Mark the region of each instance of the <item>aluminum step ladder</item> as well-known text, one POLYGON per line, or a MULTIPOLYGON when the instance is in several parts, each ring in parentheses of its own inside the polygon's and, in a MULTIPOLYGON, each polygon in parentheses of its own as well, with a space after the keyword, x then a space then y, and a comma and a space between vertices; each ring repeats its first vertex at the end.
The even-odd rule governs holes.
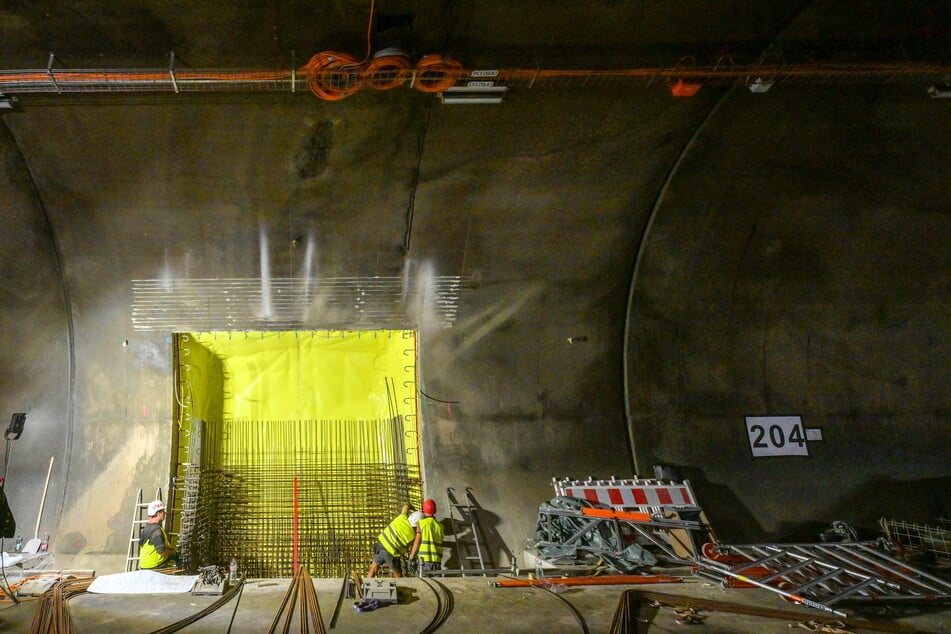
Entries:
POLYGON ((478 516, 478 505, 473 496, 471 487, 465 488, 465 503, 461 502, 457 499, 453 487, 448 487, 446 492, 450 508, 450 521, 454 539, 455 552, 462 570, 485 571, 490 567, 487 556, 487 546, 478 516))
POLYGON ((795 602, 842 616, 848 615, 835 607, 841 603, 886 602, 946 602, 951 600, 951 582, 929 574, 889 555, 886 541, 868 541, 809 544, 718 545, 696 560, 695 574, 705 578, 717 580, 734 587, 755 586, 778 593, 795 602))
POLYGON ((130 532, 130 538, 125 567, 125 572, 130 572, 138 569, 139 557, 139 536, 142 526, 148 522, 148 516, 147 511, 149 503, 155 500, 163 500, 162 493, 162 489, 158 487, 155 497, 147 501, 143 500, 143 490, 139 488, 134 506, 130 532))

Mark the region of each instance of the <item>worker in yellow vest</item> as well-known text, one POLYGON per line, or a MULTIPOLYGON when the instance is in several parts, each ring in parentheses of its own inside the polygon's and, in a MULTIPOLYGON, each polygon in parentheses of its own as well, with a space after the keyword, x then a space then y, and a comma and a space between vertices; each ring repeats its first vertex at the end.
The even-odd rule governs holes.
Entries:
POLYGON ((443 542, 444 530, 442 524, 435 519, 436 503, 431 499, 426 499, 422 504, 423 516, 418 522, 420 537, 418 545, 414 545, 410 553, 410 561, 418 556, 422 571, 439 570, 443 552, 443 542))
POLYGON ((417 511, 407 515, 410 507, 406 506, 400 514, 395 517, 379 536, 374 548, 372 563, 365 577, 370 578, 375 576, 381 565, 386 565, 394 577, 402 577, 402 559, 411 548, 417 548, 421 537, 418 527, 418 522, 424 515, 417 511))
POLYGON ((162 524, 166 514, 165 505, 160 499, 149 503, 147 510, 149 519, 140 531, 139 542, 139 569, 152 569, 170 566, 180 567, 181 563, 175 549, 170 543, 162 524))

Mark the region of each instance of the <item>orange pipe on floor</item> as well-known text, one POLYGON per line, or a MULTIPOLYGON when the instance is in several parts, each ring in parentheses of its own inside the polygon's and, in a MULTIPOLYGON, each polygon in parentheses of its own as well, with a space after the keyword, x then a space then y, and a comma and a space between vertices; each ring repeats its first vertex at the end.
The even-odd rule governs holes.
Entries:
POLYGON ((678 583, 682 581, 682 577, 672 577, 660 575, 615 575, 611 576, 587 577, 565 577, 561 578, 553 577, 541 579, 508 579, 492 582, 493 587, 545 587, 553 585, 578 586, 595 585, 653 584, 660 583, 678 583))

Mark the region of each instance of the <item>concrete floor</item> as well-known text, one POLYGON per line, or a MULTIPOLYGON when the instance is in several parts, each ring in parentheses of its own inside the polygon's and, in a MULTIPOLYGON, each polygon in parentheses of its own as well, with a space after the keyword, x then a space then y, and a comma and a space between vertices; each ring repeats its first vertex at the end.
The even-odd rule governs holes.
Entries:
MULTIPOLYGON (((337 609, 342 584, 340 579, 313 579, 323 624, 328 631, 347 633, 386 632, 393 634, 405 632, 526 632, 609 632, 623 592, 630 590, 712 600, 799 613, 807 619, 829 622, 833 617, 789 603, 770 592, 757 589, 726 589, 690 576, 685 569, 682 583, 564 587, 559 593, 540 588, 495 588, 489 584, 497 578, 469 577, 449 577, 437 579, 442 590, 428 580, 409 578, 397 580, 399 603, 368 612, 356 612, 353 599, 342 598, 337 609)), ((182 594, 85 594, 80 595, 69 601, 69 611, 79 632, 136 634, 158 630, 196 613, 218 600, 218 596, 182 594)), ((240 595, 213 613, 186 628, 185 632, 266 632, 280 612, 282 600, 289 587, 290 579, 248 579, 240 595)), ((796 623, 790 619, 774 619, 705 610, 698 612, 703 621, 694 628, 678 622, 674 608, 644 600, 640 602, 636 632, 665 632, 690 631, 742 633, 788 632, 796 623)), ((847 631, 951 632, 951 609, 908 607, 884 619, 882 610, 850 609, 850 617, 873 619, 882 626, 875 630, 851 625, 847 631)), ((0 609, 0 632, 28 632, 38 600, 34 599, 23 599, 18 606, 5 601, 0 609)), ((294 631, 300 631, 298 620, 289 624, 294 631)))

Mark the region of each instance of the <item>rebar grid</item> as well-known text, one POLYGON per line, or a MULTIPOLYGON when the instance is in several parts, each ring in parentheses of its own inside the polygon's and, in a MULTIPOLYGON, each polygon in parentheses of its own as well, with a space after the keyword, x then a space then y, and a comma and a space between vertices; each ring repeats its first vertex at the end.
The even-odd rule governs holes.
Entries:
POLYGON ((223 565, 235 557, 243 574, 252 577, 278 577, 294 575, 294 512, 297 508, 297 563, 319 576, 341 577, 369 565, 372 546, 380 532, 407 501, 418 508, 421 501, 420 472, 414 460, 409 461, 400 417, 373 421, 232 421, 219 425, 205 424, 201 459, 205 466, 186 465, 184 477, 175 485, 182 495, 179 549, 188 570, 211 564, 223 565))
POLYGON ((938 526, 881 518, 880 525, 887 538, 891 541, 902 546, 906 549, 928 553, 932 556, 937 564, 944 565, 951 565, 951 520, 943 519, 937 519, 938 526))

